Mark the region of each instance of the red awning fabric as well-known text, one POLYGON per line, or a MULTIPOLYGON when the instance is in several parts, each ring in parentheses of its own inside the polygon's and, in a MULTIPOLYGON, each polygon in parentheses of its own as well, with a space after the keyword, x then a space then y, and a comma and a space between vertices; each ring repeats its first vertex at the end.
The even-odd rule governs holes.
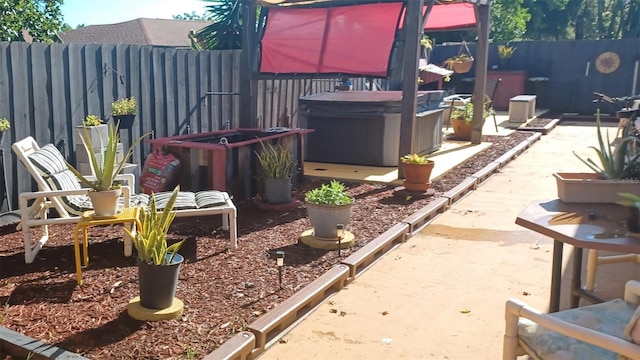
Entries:
POLYGON ((270 8, 265 31, 261 44, 261 54, 260 73, 283 74, 349 74, 379 77, 386 77, 390 55, 399 21, 402 3, 381 3, 375 4, 322 8, 270 8))
MULTIPOLYGON (((383 77, 388 76, 388 67, 396 32, 403 22, 404 12, 402 2, 394 2, 320 8, 306 8, 274 7, 269 9, 265 31, 261 43, 261 58, 259 72, 265 74, 336 74, 383 77)), ((469 3, 456 3, 443 5, 434 5, 425 26, 427 31, 466 28, 475 26, 476 20, 474 5, 469 3)))
POLYGON ((425 30, 429 31, 446 30, 468 28, 474 28, 476 24, 476 17, 474 5, 471 3, 459 3, 439 5, 434 5, 425 25, 425 30))

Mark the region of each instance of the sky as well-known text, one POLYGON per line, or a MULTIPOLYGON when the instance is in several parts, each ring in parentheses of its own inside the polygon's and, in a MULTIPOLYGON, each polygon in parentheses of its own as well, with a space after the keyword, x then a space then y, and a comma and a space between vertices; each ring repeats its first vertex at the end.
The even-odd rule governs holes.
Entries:
POLYGON ((173 15, 180 15, 193 12, 200 15, 206 12, 204 7, 211 4, 201 0, 64 0, 62 7, 64 22, 74 28, 80 24, 88 25, 109 24, 127 21, 143 17, 148 18, 160 18, 171 19, 173 15))

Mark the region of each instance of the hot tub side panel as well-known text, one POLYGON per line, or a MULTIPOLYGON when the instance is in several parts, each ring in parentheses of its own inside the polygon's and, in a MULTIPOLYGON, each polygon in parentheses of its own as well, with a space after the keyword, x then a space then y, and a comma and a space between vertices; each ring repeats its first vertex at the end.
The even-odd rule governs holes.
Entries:
POLYGON ((385 116, 363 117, 332 115, 334 116, 311 115, 302 120, 303 125, 316 130, 308 136, 306 151, 306 161, 348 164, 374 165, 384 162, 385 139, 384 137, 386 121, 385 116))

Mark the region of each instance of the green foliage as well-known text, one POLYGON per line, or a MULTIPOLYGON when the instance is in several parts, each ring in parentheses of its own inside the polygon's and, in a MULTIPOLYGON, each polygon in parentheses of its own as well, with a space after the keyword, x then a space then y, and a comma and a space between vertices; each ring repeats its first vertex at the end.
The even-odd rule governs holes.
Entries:
POLYGON ((201 21, 211 21, 211 16, 206 13, 201 14, 197 14, 195 13, 197 12, 193 11, 190 13, 184 13, 181 15, 173 15, 172 18, 176 20, 201 21))
POLYGON ((432 162, 432 160, 430 160, 428 155, 422 155, 415 153, 410 153, 412 154, 407 154, 401 157, 401 159, 402 163, 409 164, 428 164, 432 162))
POLYGON ((75 168, 71 164, 67 163, 68 167, 81 182, 95 191, 104 191, 119 187, 115 182, 115 178, 120 172, 132 154, 134 149, 149 133, 143 135, 134 141, 124 155, 121 161, 117 162, 117 148, 120 141, 118 128, 113 122, 109 122, 108 127, 108 137, 105 142, 100 138, 100 145, 98 149, 102 148, 100 162, 94 151, 96 148, 92 143, 89 131, 85 128, 85 136, 81 137, 84 146, 90 158, 92 168, 95 173, 95 180, 90 180, 82 174, 75 168))
POLYGON ((8 119, 6 118, 0 118, 0 132, 3 132, 9 129, 10 127, 10 123, 8 119))
POLYGON ((305 197, 305 201, 313 204, 326 205, 344 205, 353 203, 355 199, 347 194, 345 185, 337 180, 331 180, 331 183, 326 183, 319 187, 306 192, 305 197))
POLYGON ((523 0, 497 0, 492 2, 491 11, 491 17, 490 21, 491 29, 490 35, 492 40, 498 42, 507 42, 522 39, 527 28, 527 24, 531 18, 528 10, 523 7, 523 0))
POLYGON ((603 138, 600 117, 600 112, 598 109, 596 119, 599 148, 592 146, 590 148, 594 149, 598 156, 601 165, 599 165, 589 157, 585 160, 574 152, 572 153, 593 171, 600 175, 604 179, 627 179, 632 178, 637 175, 637 170, 640 165, 640 151, 637 150, 640 146, 640 141, 632 136, 628 136, 621 138, 617 145, 612 149, 611 143, 607 132, 606 140, 603 138))
MULTIPOLYGON (((242 48, 242 30, 243 22, 242 5, 239 0, 202 0, 213 4, 207 6, 208 16, 213 23, 203 28, 197 32, 196 36, 202 47, 209 50, 219 50, 238 49, 242 48)), ((248 17, 255 19, 255 14, 248 17)))
POLYGON ((627 207, 634 207, 640 209, 640 195, 633 194, 631 193, 619 193, 618 195, 623 199, 616 202, 616 203, 627 207))
POLYGON ((0 2, 0 41, 24 41, 22 30, 27 28, 34 41, 51 43, 60 41, 56 34, 61 30, 63 19, 61 8, 62 0, 6 0, 0 2))
POLYGON ((122 115, 135 114, 137 109, 137 105, 135 97, 131 96, 133 97, 128 98, 118 99, 112 103, 112 115, 122 115))
POLYGON ((176 214, 174 208, 180 188, 178 184, 174 189, 170 198, 166 206, 161 213, 158 212, 155 194, 151 195, 149 206, 141 212, 141 229, 137 229, 135 234, 125 228, 129 236, 131 236, 137 252, 137 256, 140 261, 145 263, 157 265, 165 265, 171 263, 175 255, 185 240, 183 240, 167 247, 167 234, 176 214))
POLYGON ((255 152, 262 167, 262 173, 265 178, 272 179, 286 179, 292 176, 294 170, 297 163, 292 154, 288 149, 279 144, 275 146, 271 144, 264 145, 261 141, 262 148, 261 152, 255 152))
POLYGON ((503 59, 507 59, 511 57, 512 56, 516 49, 515 47, 504 45, 498 45, 498 54, 499 58, 503 59))
POLYGON ((84 120, 83 123, 84 126, 98 126, 102 124, 103 122, 104 121, 97 116, 98 115, 89 114, 91 115, 87 115, 84 120))
MULTIPOLYGON (((451 114, 451 118, 454 119, 464 120, 468 124, 472 123, 473 117, 474 108, 472 100, 467 101, 463 107, 453 107, 451 114)), ((489 114, 485 106, 483 110, 483 118, 486 118, 489 114)))

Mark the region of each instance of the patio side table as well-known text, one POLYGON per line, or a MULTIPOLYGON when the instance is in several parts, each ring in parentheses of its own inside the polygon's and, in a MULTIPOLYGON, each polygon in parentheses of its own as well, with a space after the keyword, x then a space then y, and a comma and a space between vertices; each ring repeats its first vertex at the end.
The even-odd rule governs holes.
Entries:
MULTIPOLYGON (((117 215, 110 217, 95 216, 94 211, 88 211, 84 212, 81 219, 77 224, 74 231, 74 242, 75 260, 77 284, 82 286, 82 273, 81 266, 88 266, 88 239, 87 234, 90 227, 94 226, 116 224, 121 224, 125 227, 128 223, 129 226, 136 225, 137 229, 141 229, 141 222, 140 217, 142 208, 138 207, 132 208, 125 208, 122 212, 117 215), (82 232, 82 245, 83 249, 82 264, 80 254, 80 232, 82 232)), ((132 253, 132 240, 125 232, 124 239, 124 255, 129 257, 132 253)))

